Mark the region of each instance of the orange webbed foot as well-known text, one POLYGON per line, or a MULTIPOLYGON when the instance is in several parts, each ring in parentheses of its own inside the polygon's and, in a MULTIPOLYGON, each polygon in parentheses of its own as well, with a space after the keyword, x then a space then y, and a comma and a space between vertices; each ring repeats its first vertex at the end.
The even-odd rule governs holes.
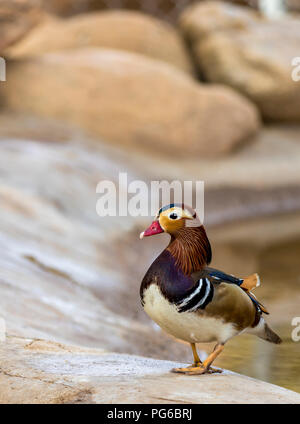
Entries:
POLYGON ((200 375, 205 374, 222 373, 222 371, 221 369, 209 367, 210 368, 205 367, 200 365, 195 367, 195 366, 192 365, 192 366, 180 368, 173 368, 171 371, 175 373, 180 373, 188 375, 200 375))

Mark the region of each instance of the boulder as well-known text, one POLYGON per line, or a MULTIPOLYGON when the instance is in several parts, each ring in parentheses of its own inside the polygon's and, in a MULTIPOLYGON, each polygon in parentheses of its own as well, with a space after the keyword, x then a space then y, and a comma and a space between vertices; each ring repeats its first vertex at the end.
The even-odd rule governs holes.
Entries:
POLYGON ((160 60, 165 61, 189 73, 193 73, 193 67, 183 41, 175 29, 169 24, 142 13, 126 11, 107 11, 80 15, 67 19, 60 19, 54 20, 38 27, 7 54, 13 57, 26 56, 74 48, 91 47, 102 47, 129 51, 142 54, 160 60))
POLYGON ((95 10, 95 3, 103 7, 105 4, 105 0, 63 0, 40 0, 41 4, 46 11, 52 14, 64 17, 87 12, 95 10))
POLYGON ((165 63, 131 53, 104 49, 82 49, 50 54, 12 63, 9 68, 9 78, 1 93, 6 103, 6 107, 14 111, 36 114, 40 116, 60 119, 80 126, 95 136, 100 136, 112 143, 121 145, 126 149, 132 146, 179 156, 197 155, 212 156, 230 152, 259 130, 259 116, 253 104, 229 88, 219 86, 199 84, 184 73, 165 63))
POLYGON ((0 52, 2 53, 6 47, 16 42, 21 38, 37 24, 42 20, 42 13, 39 7, 39 0, 1 0, 0 5, 0 20, 1 24, 0 31, 0 52))
POLYGON ((180 18, 180 25, 184 34, 191 43, 195 58, 200 70, 208 81, 225 84, 232 87, 252 100, 259 108, 266 120, 300 121, 300 83, 292 79, 293 66, 292 59, 299 56, 300 32, 300 17, 288 15, 276 20, 269 20, 263 17, 256 11, 241 7, 214 1, 199 3, 187 9, 180 18))
MULTIPOLYGON (((194 0, 177 1, 175 0, 117 0, 113 1, 109 0, 40 0, 42 5, 49 12, 61 16, 68 16, 98 10, 118 8, 126 8, 132 10, 140 10, 170 20, 175 20, 179 14, 187 4, 192 3, 194 0)), ((245 5, 245 0, 224 0, 229 1, 245 5)), ((285 0, 289 2, 296 2, 299 0, 285 0)), ((255 0, 251 0, 253 4, 255 0)))

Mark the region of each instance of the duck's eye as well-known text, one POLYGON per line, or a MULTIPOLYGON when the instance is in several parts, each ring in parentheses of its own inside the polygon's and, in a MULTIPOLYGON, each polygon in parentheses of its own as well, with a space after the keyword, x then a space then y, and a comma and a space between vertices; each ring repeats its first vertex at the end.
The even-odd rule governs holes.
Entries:
POLYGON ((175 220, 179 217, 178 216, 177 213, 173 212, 169 215, 169 217, 170 219, 175 220))

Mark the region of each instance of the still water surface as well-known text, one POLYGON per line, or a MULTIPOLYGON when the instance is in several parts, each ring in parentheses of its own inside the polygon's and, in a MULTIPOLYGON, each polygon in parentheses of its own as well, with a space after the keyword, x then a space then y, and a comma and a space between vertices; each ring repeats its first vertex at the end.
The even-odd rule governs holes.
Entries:
MULTIPOLYGON (((265 318, 284 341, 281 345, 274 345, 249 335, 242 335, 233 339, 226 344, 224 351, 215 364, 234 371, 300 392, 300 341, 296 342, 292 340, 292 332, 294 328, 291 323, 294 317, 300 317, 300 215, 294 215, 271 217, 240 224, 235 223, 209 231, 215 255, 213 264, 229 272, 244 276, 257 271, 261 278, 261 286, 255 290, 255 294, 262 303, 266 305, 271 314, 265 318)), ((300 327, 298 333, 300 337, 300 327)), ((202 345, 207 349, 207 345, 202 345)))

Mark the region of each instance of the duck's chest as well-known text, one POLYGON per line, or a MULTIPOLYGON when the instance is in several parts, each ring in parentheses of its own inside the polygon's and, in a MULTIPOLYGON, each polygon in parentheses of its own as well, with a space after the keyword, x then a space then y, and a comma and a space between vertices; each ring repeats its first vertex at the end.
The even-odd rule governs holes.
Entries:
POLYGON ((169 302, 161 292, 159 288, 156 284, 152 284, 144 291, 144 310, 150 317, 155 322, 165 331, 175 337, 190 343, 199 342, 209 342, 226 339, 232 336, 235 332, 231 324, 225 324, 220 320, 207 315, 205 311, 189 312, 178 312, 176 305, 169 302))
POLYGON ((140 293, 142 304, 144 303, 144 297, 147 289, 153 284, 158 286, 163 294, 170 303, 175 303, 181 300, 188 293, 192 290, 195 283, 191 277, 186 275, 177 267, 174 259, 170 253, 166 250, 161 253, 161 254, 152 264, 146 274, 141 284, 140 293))
POLYGON ((213 290, 210 286, 203 283, 203 287, 195 290, 195 282, 192 278, 181 273, 174 265, 173 259, 167 253, 163 253, 151 266, 144 278, 141 287, 141 299, 146 313, 165 331, 175 337, 191 343, 194 342, 209 342, 220 339, 220 332, 230 332, 232 327, 225 328, 222 320, 214 318, 206 313, 205 309, 201 310, 195 307, 205 305, 203 301, 210 301, 212 296, 213 290), (195 306, 194 310, 186 308, 183 310, 177 307, 180 302, 186 302, 190 299, 186 306, 195 306))

